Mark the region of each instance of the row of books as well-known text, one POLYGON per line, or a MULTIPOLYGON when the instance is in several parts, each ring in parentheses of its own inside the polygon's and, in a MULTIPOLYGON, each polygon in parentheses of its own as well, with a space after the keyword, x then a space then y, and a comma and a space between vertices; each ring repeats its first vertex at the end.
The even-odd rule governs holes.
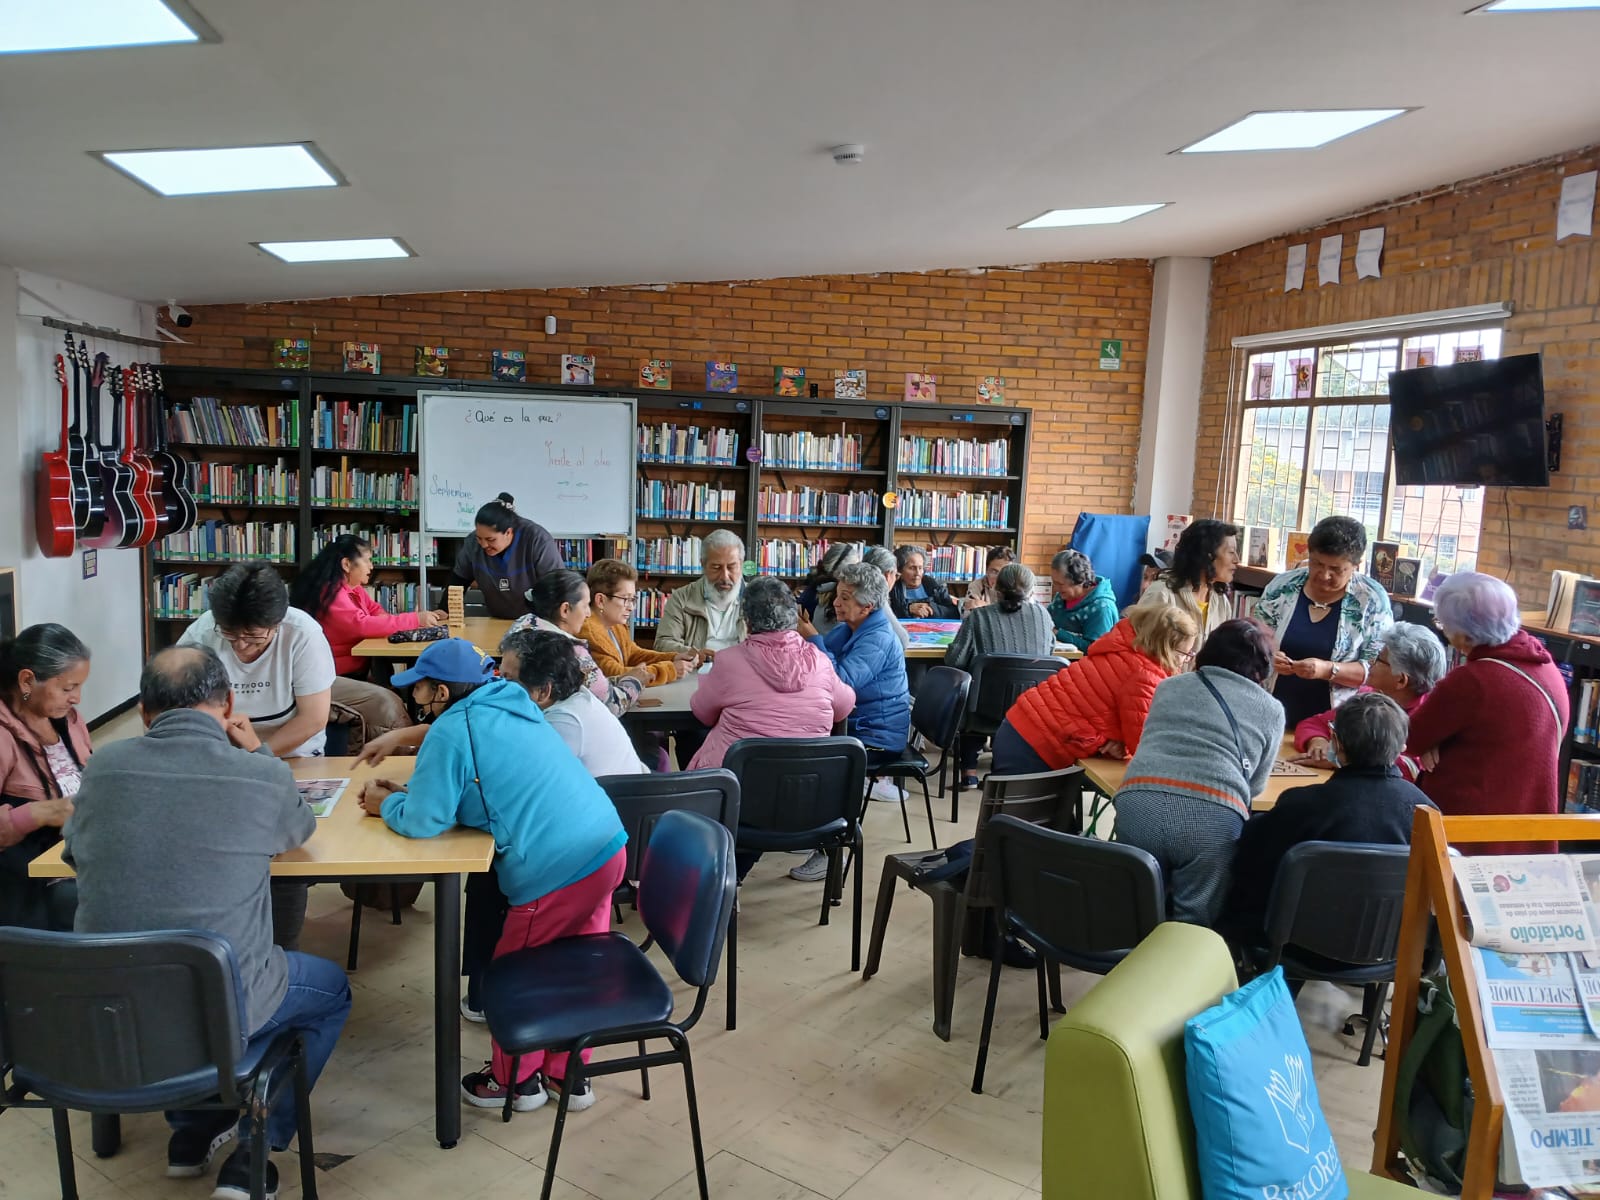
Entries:
POLYGON ((558 551, 565 566, 569 569, 585 572, 596 562, 604 558, 614 558, 627 559, 627 540, 615 538, 564 538, 556 539, 558 551))
POLYGON ((860 470, 863 464, 864 436, 859 434, 815 434, 805 430, 785 433, 762 433, 762 461, 765 466, 776 467, 842 470, 860 470))
POLYGON ((1600 742, 1600 679, 1587 678, 1581 682, 1576 708, 1571 715, 1571 726, 1574 742, 1592 745, 1600 742))
POLYGON ((394 613, 400 613, 418 611, 423 607, 420 584, 416 582, 381 583, 371 589, 376 601, 387 610, 394 613))
POLYGON ((636 538, 633 563, 638 570, 668 573, 698 574, 702 569, 702 540, 698 535, 636 538))
POLYGON ((919 436, 902 436, 899 440, 897 456, 898 467, 900 471, 936 474, 984 474, 1002 476, 1008 473, 1009 443, 1006 439, 993 440, 932 438, 919 436))
POLYGON ((638 429, 637 454, 639 463, 734 465, 738 462, 739 438, 737 431, 731 428, 703 428, 697 425, 684 426, 668 423, 654 426, 641 425, 638 429))
POLYGON ((1569 798, 1576 803, 1578 812, 1600 812, 1600 764, 1592 763, 1580 763, 1575 774, 1575 789, 1569 792, 1569 798))
POLYGON ((162 618, 196 618, 208 609, 210 589, 219 575, 201 575, 190 572, 176 572, 159 575, 154 582, 153 607, 155 616, 162 618))
POLYGON ((417 419, 415 405, 396 406, 377 401, 348 402, 343 400, 329 401, 318 395, 314 412, 313 448, 416 453, 417 419))
POLYGON ((738 492, 731 488, 721 488, 710 484, 639 479, 637 516, 654 519, 734 520, 738 492))
POLYGON ((417 475, 408 468, 398 471, 375 472, 350 467, 347 460, 341 458, 340 467, 322 466, 312 470, 312 498, 316 504, 328 507, 350 506, 381 507, 410 510, 416 508, 418 501, 417 475))
POLYGON ((640 588, 636 594, 636 603, 634 611, 634 625, 654 626, 659 624, 669 592, 665 590, 640 588))
POLYGON ((1009 527, 1010 498, 1003 493, 984 493, 970 492, 944 493, 932 491, 906 490, 900 492, 896 518, 896 527, 940 526, 979 529, 1009 527))
POLYGON ((951 545, 925 547, 925 568, 928 573, 941 580, 969 581, 983 577, 987 569, 987 557, 989 552, 997 547, 979 545, 953 544, 951 545))
MULTIPOLYGON (((773 574, 781 576, 801 576, 816 568, 832 544, 826 538, 810 541, 799 539, 761 539, 757 551, 757 561, 762 574, 773 574)), ((859 547, 864 548, 864 543, 854 543, 859 547)))
POLYGON ((286 459, 278 458, 274 463, 238 464, 198 461, 188 462, 188 485, 196 500, 203 504, 297 504, 299 497, 299 470, 286 465, 286 459))
POLYGON ((154 545, 154 555, 160 559, 219 561, 261 561, 291 563, 297 561, 296 546, 297 531, 295 522, 273 522, 265 521, 227 522, 220 520, 206 520, 181 533, 171 534, 154 545))
POLYGON ((171 403, 167 413, 167 436, 171 441, 181 443, 205 443, 234 446, 274 446, 293 447, 299 445, 299 412, 297 403, 291 400, 274 405, 226 404, 214 397, 196 396, 189 400, 171 403))
POLYGON ((774 521, 823 521, 853 524, 877 524, 880 513, 880 498, 878 493, 864 490, 839 493, 806 487, 795 490, 783 491, 775 488, 761 488, 758 497, 758 515, 760 519, 774 521))
POLYGON ((398 528, 382 525, 372 526, 361 524, 336 524, 313 527, 312 554, 320 551, 322 547, 341 534, 353 534, 372 543, 372 562, 378 566, 406 566, 433 565, 437 556, 437 542, 433 537, 424 538, 416 529, 398 528), (424 553, 425 561, 419 561, 419 555, 424 553))

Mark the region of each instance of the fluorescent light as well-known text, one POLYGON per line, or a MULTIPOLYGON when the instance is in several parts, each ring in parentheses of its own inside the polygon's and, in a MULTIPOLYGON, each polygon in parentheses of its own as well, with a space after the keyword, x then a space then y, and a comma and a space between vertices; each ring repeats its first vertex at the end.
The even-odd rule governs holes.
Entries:
POLYGON ((336 187, 342 182, 311 143, 237 147, 96 152, 96 156, 163 197, 309 188, 336 187))
POLYGON ((1015 227, 1017 229, 1033 229, 1121 223, 1164 207, 1166 203, 1051 210, 1015 227))
POLYGON ((391 237, 371 238, 251 243, 265 252, 289 263, 325 262, 405 258, 415 256, 413 251, 398 239, 391 237))
POLYGON ((1595 10, 1600 8, 1600 0, 1492 0, 1492 2, 1471 11, 1492 12, 1525 12, 1595 10))
POLYGON ((219 41, 217 33, 182 0, 35 0, 0 0, 0 53, 34 53, 136 46, 219 41))
POLYGON ((1182 149, 1181 153, 1204 153, 1315 148, 1409 111, 1404 108, 1322 110, 1255 112, 1216 133, 1182 149))

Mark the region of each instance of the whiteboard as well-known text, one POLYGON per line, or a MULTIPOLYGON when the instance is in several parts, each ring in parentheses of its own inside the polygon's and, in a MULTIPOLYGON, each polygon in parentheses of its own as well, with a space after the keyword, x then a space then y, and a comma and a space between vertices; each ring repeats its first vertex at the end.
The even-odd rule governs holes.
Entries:
POLYGON ((573 398, 550 395, 458 392, 421 392, 418 397, 420 412, 420 509, 423 534, 464 535, 472 532, 477 509, 503 491, 514 495, 517 514, 533 520, 557 536, 631 536, 633 530, 636 438, 633 398, 573 398))

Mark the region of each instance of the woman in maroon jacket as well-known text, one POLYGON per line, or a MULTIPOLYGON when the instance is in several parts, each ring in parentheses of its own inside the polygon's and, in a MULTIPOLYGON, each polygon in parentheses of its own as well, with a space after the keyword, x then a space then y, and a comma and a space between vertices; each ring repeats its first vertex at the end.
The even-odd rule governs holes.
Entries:
MULTIPOLYGON (((1559 812, 1562 792, 1557 762, 1570 711, 1565 680, 1541 642, 1520 629, 1516 594, 1504 581, 1481 573, 1460 573, 1445 580, 1434 597, 1435 617, 1448 642, 1468 660, 1447 674, 1412 715, 1406 754, 1422 757, 1425 770, 1417 784, 1445 815, 1548 814, 1559 812)), ((1477 854, 1555 852, 1555 843, 1488 843, 1462 848, 1477 854)))

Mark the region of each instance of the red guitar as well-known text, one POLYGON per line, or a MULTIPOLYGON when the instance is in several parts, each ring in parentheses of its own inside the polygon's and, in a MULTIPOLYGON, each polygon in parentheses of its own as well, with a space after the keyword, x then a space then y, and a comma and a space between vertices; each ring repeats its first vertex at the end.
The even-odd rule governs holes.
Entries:
POLYGON ((134 506, 139 516, 138 527, 127 530, 122 545, 132 548, 142 548, 154 540, 159 531, 159 514, 155 501, 155 472, 150 459, 139 444, 139 396, 135 369, 116 368, 113 378, 122 395, 121 416, 121 460, 131 469, 133 478, 131 493, 134 506))
POLYGON ((65 358, 58 354, 55 358, 55 374, 61 390, 61 429, 59 450, 43 452, 36 478, 35 507, 36 531, 41 552, 48 558, 68 557, 74 552, 76 523, 73 507, 73 487, 68 457, 69 402, 65 358))

